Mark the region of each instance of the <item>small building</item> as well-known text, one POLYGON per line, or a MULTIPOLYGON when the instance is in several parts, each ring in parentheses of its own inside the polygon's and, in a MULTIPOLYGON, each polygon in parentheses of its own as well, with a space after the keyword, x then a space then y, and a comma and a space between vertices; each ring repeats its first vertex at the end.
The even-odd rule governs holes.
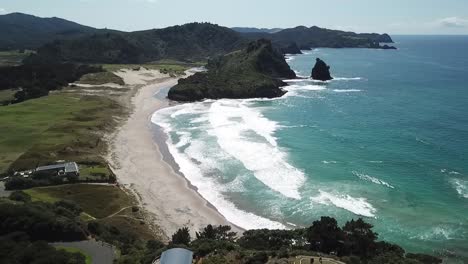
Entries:
POLYGON ((189 250, 181 248, 173 248, 163 252, 160 259, 155 261, 154 263, 167 264, 192 264, 193 258, 193 252, 189 250))
POLYGON ((78 177, 79 175, 79 168, 76 162, 66 162, 68 163, 63 163, 59 164, 51 165, 37 167, 35 170, 35 174, 37 175, 58 176, 69 176, 78 177))

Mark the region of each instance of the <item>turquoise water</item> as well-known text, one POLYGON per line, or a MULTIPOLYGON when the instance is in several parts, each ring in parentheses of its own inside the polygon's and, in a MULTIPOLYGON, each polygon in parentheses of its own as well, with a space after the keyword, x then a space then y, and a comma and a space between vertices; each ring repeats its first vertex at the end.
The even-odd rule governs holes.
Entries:
POLYGON ((184 104, 161 110, 153 115, 153 122, 161 126, 169 135, 168 146, 181 171, 199 190, 200 194, 215 206, 229 221, 246 228, 286 228, 309 225, 322 215, 334 216, 342 223, 353 218, 362 217, 374 224, 380 238, 400 244, 410 251, 419 251, 449 256, 451 262, 468 258, 468 108, 468 37, 396 36, 398 51, 359 49, 318 49, 288 58, 289 65, 300 75, 308 76, 317 56, 332 66, 332 74, 336 79, 325 84, 308 80, 291 82, 286 96, 273 100, 223 100, 184 104))

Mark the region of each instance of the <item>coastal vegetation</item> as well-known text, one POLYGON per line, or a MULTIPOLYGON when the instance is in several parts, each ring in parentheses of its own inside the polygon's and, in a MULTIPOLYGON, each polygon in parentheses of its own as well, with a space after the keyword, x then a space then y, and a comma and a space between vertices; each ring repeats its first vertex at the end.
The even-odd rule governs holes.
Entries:
POLYGON ((18 103, 32 98, 36 98, 47 95, 51 90, 58 90, 67 85, 78 80, 84 75, 88 73, 101 72, 103 68, 86 65, 81 65, 70 63, 62 63, 29 61, 26 63, 18 66, 0 67, 0 90, 12 90, 16 89, 12 103, 18 103))
POLYGON ((348 263, 375 263, 384 264, 389 263, 434 264, 443 262, 439 259, 430 255, 405 253, 403 249, 397 245, 382 241, 378 241, 378 234, 373 231, 372 226, 361 219, 348 221, 343 227, 338 226, 336 220, 330 217, 322 217, 321 219, 314 221, 310 227, 292 230, 270 230, 266 229, 245 231, 239 238, 228 226, 215 226, 209 225, 196 234, 196 238, 190 242, 189 232, 187 228, 180 229, 175 233, 171 242, 173 246, 178 245, 193 250, 196 257, 203 259, 203 263, 290 263, 291 258, 298 256, 311 256, 324 255, 330 258, 348 263))
POLYGON ((168 99, 179 101, 194 101, 208 98, 212 99, 225 98, 244 98, 265 97, 270 98, 282 96, 285 92, 279 87, 287 85, 279 79, 295 78, 296 76, 284 59, 283 55, 273 47, 270 41, 262 39, 250 43, 245 49, 233 52, 209 61, 207 66, 208 72, 199 72, 185 79, 180 79, 177 85, 171 88, 168 94, 168 99))
MULTIPOLYGON (((25 256, 16 253, 16 246, 21 245, 27 248, 42 248, 51 254, 63 256, 63 261, 55 263, 85 263, 86 259, 85 255, 75 252, 51 248, 44 242, 85 240, 89 235, 116 246, 121 254, 116 263, 151 263, 169 248, 178 247, 188 248, 193 251, 196 258, 206 263, 287 263, 296 256, 322 256, 348 263, 378 263, 439 264, 442 260, 429 255, 407 253, 397 245, 378 240, 378 235, 372 230, 372 226, 361 219, 348 221, 342 227, 338 226, 337 221, 330 217, 325 217, 313 222, 310 227, 291 230, 248 230, 241 235, 231 231, 231 226, 217 226, 209 225, 195 233, 195 237, 191 237, 190 229, 184 226, 176 232, 169 243, 165 243, 161 237, 155 236, 148 226, 138 219, 139 210, 132 206, 128 212, 125 206, 110 215, 105 216, 94 212, 95 217, 84 219, 82 213, 91 213, 99 207, 93 208, 93 204, 104 204, 104 200, 124 205, 127 202, 117 199, 113 202, 111 196, 99 197, 91 197, 79 194, 81 189, 80 185, 70 185, 69 190, 64 192, 50 188, 41 188, 26 192, 19 191, 12 194, 9 199, 0 199, 0 243, 12 251, 0 250, 0 259, 7 259, 12 256, 31 258, 34 252, 24 251, 25 256), (54 196, 53 200, 46 196, 54 196)), ((92 194, 109 193, 102 189, 92 194)), ((98 188, 115 188, 108 186, 102 186, 98 188)), ((109 192, 116 193, 118 188, 109 192)))
MULTIPOLYGON (((99 240, 105 241, 116 246, 120 253, 119 261, 127 259, 127 261, 139 256, 146 248, 147 241, 158 241, 162 239, 154 235, 154 231, 142 221, 142 213, 128 198, 123 191, 113 186, 85 185, 69 185, 51 190, 51 188, 33 189, 26 192, 19 191, 12 193, 9 199, 0 198, 0 263, 30 263, 29 260, 35 257, 39 259, 46 256, 39 255, 35 256, 33 251, 20 254, 16 250, 19 245, 29 248, 42 248, 58 259, 54 263, 86 263, 86 255, 71 250, 55 249, 44 242, 69 241, 77 241, 86 240, 90 235, 99 240), (19 262, 2 262, 12 260, 17 258, 19 262), (107 208, 106 203, 116 205, 107 208), (66 189, 65 193, 58 189, 66 189), (6 249, 11 249, 7 253, 6 249)), ((118 262, 122 263, 140 263, 138 262, 118 262)))

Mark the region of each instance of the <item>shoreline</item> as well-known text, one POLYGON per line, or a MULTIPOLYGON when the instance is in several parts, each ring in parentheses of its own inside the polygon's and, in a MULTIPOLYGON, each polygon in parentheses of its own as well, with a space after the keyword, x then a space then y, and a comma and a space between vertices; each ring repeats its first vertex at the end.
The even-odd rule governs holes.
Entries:
POLYGON ((165 75, 161 75, 138 88, 131 98, 130 106, 132 110, 127 120, 123 123, 112 137, 110 141, 108 160, 117 178, 118 183, 135 193, 140 205, 152 216, 150 220, 162 230, 168 239, 178 229, 185 226, 190 228, 192 234, 209 224, 218 225, 231 225, 234 232, 242 232, 243 229, 231 223, 211 204, 200 195, 197 190, 184 175, 179 172, 178 167, 168 149, 166 143, 167 135, 156 125, 151 122, 152 114, 158 110, 169 106, 170 102, 162 97, 160 93, 176 84, 179 78, 175 77, 170 78, 165 75))

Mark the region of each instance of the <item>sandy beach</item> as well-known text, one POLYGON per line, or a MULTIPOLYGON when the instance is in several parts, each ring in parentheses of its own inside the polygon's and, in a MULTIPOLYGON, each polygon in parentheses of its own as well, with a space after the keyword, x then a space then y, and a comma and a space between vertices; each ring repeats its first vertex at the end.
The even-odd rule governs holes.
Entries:
POLYGON ((141 204, 148 212, 153 219, 151 224, 159 226, 168 238, 178 229, 185 226, 189 227, 193 233, 208 224, 220 225, 226 225, 230 224, 220 213, 202 198, 184 177, 175 172, 173 167, 167 163, 156 141, 160 144, 164 143, 164 138, 155 139, 154 126, 151 122, 151 115, 159 109, 167 106, 169 102, 165 99, 160 99, 155 96, 162 89, 166 89, 176 84, 178 79, 155 71, 146 70, 134 71, 127 70, 116 73, 125 80, 126 85, 132 87, 133 91, 130 106, 132 110, 128 120, 116 132, 112 137, 108 159, 117 177, 119 183, 129 190, 135 193, 141 204))

